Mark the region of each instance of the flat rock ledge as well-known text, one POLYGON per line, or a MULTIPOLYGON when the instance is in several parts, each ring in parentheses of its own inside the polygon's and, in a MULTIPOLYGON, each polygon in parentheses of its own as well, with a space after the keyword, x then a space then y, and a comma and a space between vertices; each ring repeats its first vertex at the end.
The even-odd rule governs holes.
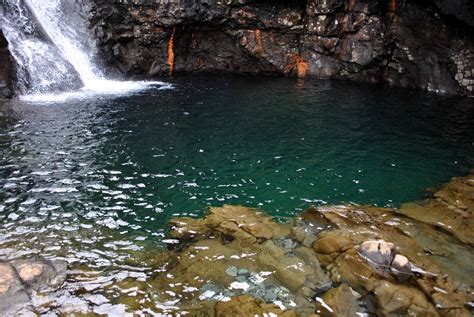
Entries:
POLYGON ((37 316, 30 299, 38 292, 44 292, 54 290, 60 287, 64 282, 66 278, 67 266, 67 262, 60 260, 33 259, 29 260, 18 260, 7 262, 0 262, 0 316, 37 316))
POLYGON ((350 316, 362 315, 393 316, 398 315, 435 316, 472 316, 474 299, 474 282, 472 265, 474 254, 467 230, 473 225, 474 176, 453 179, 429 200, 417 204, 417 213, 408 212, 405 205, 401 210, 352 205, 312 207, 287 223, 277 223, 260 211, 246 207, 225 205, 218 208, 210 208, 204 219, 180 218, 172 220, 166 255, 162 268, 166 275, 158 275, 153 282, 155 289, 163 290, 159 297, 161 303, 169 303, 179 297, 179 307, 164 309, 164 313, 186 312, 192 315, 239 316, 350 316), (428 216, 421 218, 436 206, 435 218, 442 214, 445 224, 441 225, 428 216), (449 225, 451 230, 439 230, 449 225), (174 291, 168 290, 171 281, 174 291))

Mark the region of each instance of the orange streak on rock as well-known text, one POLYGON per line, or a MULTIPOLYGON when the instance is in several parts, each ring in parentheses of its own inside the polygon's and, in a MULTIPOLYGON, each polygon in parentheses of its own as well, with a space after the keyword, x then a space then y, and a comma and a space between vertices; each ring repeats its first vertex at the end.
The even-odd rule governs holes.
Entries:
POLYGON ((256 48, 256 52, 261 53, 263 52, 262 40, 261 35, 261 31, 260 29, 256 29, 254 34, 255 36, 256 48))
POLYGON ((390 12, 396 12, 397 4, 396 0, 390 0, 389 7, 390 12))
POLYGON ((170 38, 168 45, 168 56, 169 74, 172 75, 173 75, 174 71, 174 63, 175 59, 174 48, 174 39, 176 28, 177 27, 173 27, 173 31, 170 38))
POLYGON ((348 11, 352 12, 354 10, 356 2, 356 0, 349 0, 348 11))
POLYGON ((307 75, 309 68, 309 63, 302 58, 299 54, 294 54, 289 57, 288 62, 288 63, 284 69, 285 73, 291 73, 296 72, 296 74, 299 78, 303 78, 307 77, 307 75))

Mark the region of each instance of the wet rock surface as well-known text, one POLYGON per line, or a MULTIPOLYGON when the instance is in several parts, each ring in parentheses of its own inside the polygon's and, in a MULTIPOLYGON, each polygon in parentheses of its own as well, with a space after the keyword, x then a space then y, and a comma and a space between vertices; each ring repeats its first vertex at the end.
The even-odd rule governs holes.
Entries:
MULTIPOLYGON (((397 209, 350 205, 312 207, 284 223, 277 222, 259 210, 240 206, 211 207, 204 218, 178 218, 171 220, 168 236, 161 241, 167 245, 165 251, 154 246, 135 252, 130 250, 130 257, 118 267, 109 267, 111 274, 77 264, 68 275, 67 286, 54 291, 64 280, 66 267, 63 262, 56 263, 43 260, 13 260, 0 264, 0 303, 3 310, 74 315, 115 315, 124 316, 156 314, 203 316, 401 316, 472 316, 474 273, 471 265, 474 261, 474 253, 470 242, 460 239, 453 221, 451 230, 443 230, 430 218, 416 217, 397 209), (13 296, 20 306, 7 306, 13 296)), ((453 212, 453 205, 464 211, 464 224, 472 221, 471 190, 473 176, 454 178, 431 198, 417 205, 417 211, 423 207, 427 213, 435 205, 447 215, 453 212)))
POLYGON ((0 99, 5 98, 11 98, 14 93, 14 88, 15 72, 13 60, 11 55, 8 49, 8 43, 5 38, 0 27, 0 61, 1 59, 0 68, 0 99))
POLYGON ((20 260, 8 262, 0 262, 0 314, 3 316, 36 316, 35 309, 31 300, 34 295, 38 292, 54 290, 58 288, 65 282, 67 269, 67 263, 59 260, 51 261, 43 259, 31 260, 20 260))
MULTIPOLYGON (((186 294, 187 304, 183 306, 196 307, 196 301, 220 303, 212 311, 224 314, 261 314, 270 312, 261 305, 267 304, 286 313, 308 316, 315 313, 321 316, 353 316, 358 313, 385 316, 394 315, 471 316, 470 306, 473 300, 472 289, 474 283, 469 266, 474 256, 471 244, 459 241, 450 231, 440 231, 436 225, 401 215, 399 210, 366 206, 327 206, 309 209, 291 222, 282 224, 276 223, 257 210, 243 207, 226 205, 220 208, 210 208, 207 216, 203 219, 173 219, 170 235, 175 241, 170 246, 172 256, 166 271, 175 283, 195 290, 195 295, 186 294), (308 239, 315 240, 307 246, 302 243, 308 239), (451 249, 451 253, 440 255, 445 249, 451 249), (457 269, 453 262, 463 267, 457 269)), ((465 195, 471 192, 458 184, 471 184, 472 177, 456 178, 441 190, 451 193, 443 197, 457 196, 455 202, 466 210, 473 211, 465 195)), ((164 288, 167 282, 157 278, 158 288, 164 288)), ((431 203, 440 203, 439 199, 424 202, 431 209, 431 203)), ((443 205, 446 213, 451 211, 448 205, 443 205)), ((469 215, 464 221, 473 221, 469 215)))
POLYGON ((346 79, 374 83, 387 83, 398 86, 423 88, 430 91, 472 95, 474 90, 474 46, 470 19, 472 5, 466 1, 405 2, 397 1, 225 1, 137 1, 131 2, 117 0, 111 5, 109 1, 95 0, 91 14, 91 26, 97 37, 99 46, 108 65, 128 77, 153 77, 182 72, 244 73, 274 74, 287 76, 346 79))

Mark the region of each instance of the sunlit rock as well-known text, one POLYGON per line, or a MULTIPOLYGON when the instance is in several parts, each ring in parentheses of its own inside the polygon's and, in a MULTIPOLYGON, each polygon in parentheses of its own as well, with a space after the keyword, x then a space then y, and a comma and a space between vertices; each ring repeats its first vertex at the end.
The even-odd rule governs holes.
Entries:
POLYGON ((357 313, 361 313, 362 310, 357 301, 361 296, 354 291, 346 284, 343 284, 336 288, 333 288, 327 292, 320 298, 316 298, 316 313, 323 317, 329 317, 333 316, 344 317, 348 317, 357 316, 357 313))
POLYGON ((343 251, 352 246, 352 241, 346 237, 338 231, 333 231, 323 234, 319 239, 314 242, 312 246, 315 252, 325 254, 329 254, 337 252, 343 251))
POLYGON ((7 316, 12 316, 18 311, 26 307, 29 303, 30 299, 26 289, 21 281, 18 276, 16 271, 10 264, 6 263, 0 263, 0 315, 7 316))
POLYGON ((390 269, 393 274, 396 275, 399 281, 406 281, 411 275, 411 265, 409 261, 405 256, 398 254, 396 254, 392 262, 390 269))

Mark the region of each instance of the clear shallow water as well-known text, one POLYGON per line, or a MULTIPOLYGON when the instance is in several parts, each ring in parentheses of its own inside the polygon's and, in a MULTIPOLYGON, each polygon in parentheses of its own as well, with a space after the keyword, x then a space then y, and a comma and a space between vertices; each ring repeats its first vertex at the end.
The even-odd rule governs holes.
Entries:
POLYGON ((471 99, 427 95, 408 91, 338 82, 250 77, 193 77, 173 78, 174 89, 166 90, 158 88, 119 97, 89 95, 58 102, 39 102, 13 101, 0 106, 0 241, 3 253, 14 257, 30 253, 57 254, 68 257, 70 261, 90 262, 99 267, 118 261, 116 250, 137 250, 148 241, 158 242, 164 235, 168 218, 179 216, 200 216, 207 205, 238 204, 259 207, 275 216, 291 216, 312 204, 351 202, 392 206, 423 198, 425 189, 449 180, 452 176, 465 174, 474 164, 474 107, 471 99))

